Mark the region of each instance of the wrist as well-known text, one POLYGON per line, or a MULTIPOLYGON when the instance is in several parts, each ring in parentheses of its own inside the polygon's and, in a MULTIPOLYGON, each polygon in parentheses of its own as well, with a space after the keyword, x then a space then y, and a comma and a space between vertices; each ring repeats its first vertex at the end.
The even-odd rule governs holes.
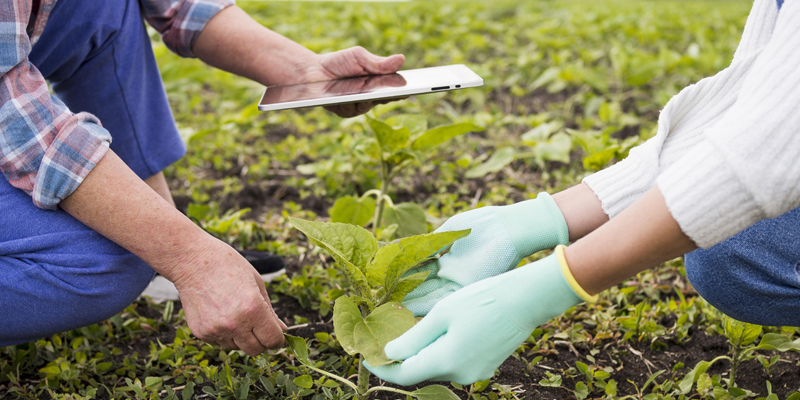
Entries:
POLYGON ((535 199, 529 200, 506 206, 495 207, 495 214, 504 226, 519 257, 524 258, 539 251, 552 248, 560 244, 564 245, 568 243, 569 239, 568 227, 562 214, 555 202, 549 194, 542 192, 535 199))
POLYGON ((184 226, 176 230, 169 241, 161 242, 157 256, 151 257, 153 261, 148 261, 152 268, 180 288, 189 284, 203 274, 203 270, 213 266, 204 261, 204 253, 226 250, 221 246, 230 247, 224 243, 210 235, 190 221, 186 220, 184 226))

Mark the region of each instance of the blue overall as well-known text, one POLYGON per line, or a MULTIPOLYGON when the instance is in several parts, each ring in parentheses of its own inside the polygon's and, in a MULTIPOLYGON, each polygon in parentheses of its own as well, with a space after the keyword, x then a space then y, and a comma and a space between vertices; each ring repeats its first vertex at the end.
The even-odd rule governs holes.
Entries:
MULTIPOLYGON (((150 177, 182 157, 186 151, 170 110, 137 0, 111 1, 58 0, 43 33, 28 57, 49 81, 54 92, 74 112, 85 111, 96 115, 112 135, 111 148, 143 179, 150 177)), ((154 271, 137 257, 88 228, 63 211, 49 211, 36 208, 28 195, 0 178, 0 339, 0 346, 22 343, 101 321, 121 311, 139 295, 154 275, 154 271)))

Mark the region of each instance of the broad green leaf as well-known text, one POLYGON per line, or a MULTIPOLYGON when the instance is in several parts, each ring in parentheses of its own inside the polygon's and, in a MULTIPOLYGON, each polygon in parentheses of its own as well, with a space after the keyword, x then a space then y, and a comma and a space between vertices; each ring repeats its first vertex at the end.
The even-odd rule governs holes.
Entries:
POLYGON ((545 142, 540 142, 534 146, 533 152, 538 160, 543 161, 558 161, 564 163, 570 163, 570 152, 572 148, 572 141, 569 135, 562 132, 556 134, 545 142))
POLYGON ((406 295, 412 292, 417 287, 422 284, 430 273, 430 271, 422 271, 403 278, 396 284, 394 289, 389 298, 390 301, 402 302, 406 295))
POLYGON ((286 346, 295 357, 298 361, 304 364, 313 366, 309 358, 307 345, 306 340, 302 338, 284 334, 286 341, 286 346))
POLYGON ((367 197, 362 199, 350 196, 346 196, 336 200, 333 206, 328 210, 331 218, 331 222, 339 222, 362 226, 366 225, 371 219, 375 212, 376 204, 375 200, 371 197, 367 197))
POLYGON ((606 395, 612 396, 612 397, 617 395, 617 385, 616 381, 612 379, 607 383, 604 391, 605 391, 606 395))
POLYGON ((427 233, 427 220, 425 212, 420 206, 412 203, 401 203, 392 207, 387 205, 384 211, 383 220, 383 225, 388 226, 394 224, 398 225, 396 233, 399 237, 405 237, 427 233))
POLYGON ((393 166, 393 171, 397 170, 398 166, 407 165, 413 161, 420 162, 420 158, 418 154, 411 150, 407 149, 400 149, 392 154, 385 158, 385 162, 393 166))
POLYGON ((414 140, 411 147, 414 150, 429 150, 453 138, 468 132, 477 131, 483 131, 485 128, 469 123, 459 123, 451 125, 443 126, 434 128, 426 132, 414 140))
POLYGON ((402 114, 404 115, 394 116, 386 119, 385 122, 389 125, 396 128, 401 126, 407 128, 412 136, 415 136, 421 134, 427 130, 428 124, 427 118, 421 114, 402 114))
POLYGON ((470 178, 479 178, 491 173, 497 172, 515 160, 515 150, 511 147, 505 147, 495 151, 489 159, 485 162, 470 169, 465 173, 465 177, 470 178))
POLYGON ((339 342, 347 353, 351 355, 356 355, 357 353, 355 345, 354 332, 356 325, 364 321, 360 310, 356 304, 349 296, 341 296, 334 302, 333 315, 334 331, 339 342))
POLYGON ((403 127, 394 128, 382 121, 368 117, 368 122, 374 133, 382 150, 386 152, 391 153, 407 146, 410 136, 409 128, 403 127))
POLYGON ((423 262, 429 260, 461 238, 466 237, 472 230, 463 230, 432 233, 405 238, 379 249, 368 269, 368 280, 374 286, 381 285, 389 290, 390 297, 393 292, 397 283, 405 273, 423 262))
POLYGON ((519 138, 524 142, 528 142, 535 143, 548 139, 549 136, 563 127, 565 125, 559 121, 552 121, 554 122, 544 123, 539 125, 525 133, 519 138))
POLYGON ((411 393, 414 397, 420 400, 456 400, 460 398, 453 393, 450 389, 444 386, 440 385, 430 385, 417 390, 411 393))
POLYGON ((369 288, 363 270, 377 251, 378 247, 377 241, 369 231, 354 225, 339 223, 327 223, 310 221, 289 217, 289 221, 296 228, 304 233, 310 241, 330 252, 339 264, 350 282, 364 292, 368 292, 369 288))
POLYGON ((727 337, 733 346, 744 346, 748 345, 756 340, 762 331, 762 326, 750 324, 736 320, 725 315, 724 320, 724 330, 727 337))
POLYGON ((293 381, 293 383, 299 387, 306 389, 310 389, 313 385, 313 378, 309 375, 301 375, 303 376, 296 377, 293 381))
POLYGON ((587 386, 584 382, 578 382, 575 387, 574 393, 577 399, 582 400, 586 399, 587 398, 589 394, 589 390, 587 386))
POLYGON ((711 363, 707 361, 700 361, 684 378, 679 384, 679 387, 681 391, 681 394, 687 394, 690 392, 693 385, 697 380, 711 365, 711 363))
POLYGON ((757 349, 770 350, 776 350, 781 352, 792 351, 800 352, 800 339, 793 341, 790 338, 780 334, 772 333, 767 333, 762 337, 761 341, 757 347, 757 349))
POLYGON ((385 365, 394 362, 385 355, 384 348, 387 343, 403 334, 415 324, 413 313, 397 302, 391 302, 378 307, 364 320, 355 325, 354 333, 355 351, 363 355, 366 361, 373 366, 385 365))

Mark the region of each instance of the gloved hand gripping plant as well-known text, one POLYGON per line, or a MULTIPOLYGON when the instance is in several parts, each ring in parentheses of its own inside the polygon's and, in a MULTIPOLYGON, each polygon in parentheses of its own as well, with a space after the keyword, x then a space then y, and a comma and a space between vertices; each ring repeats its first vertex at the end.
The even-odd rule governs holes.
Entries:
POLYGON ((297 360, 312 370, 350 386, 355 391, 357 400, 367 400, 371 393, 381 390, 394 392, 424 400, 455 399, 459 398, 447 388, 440 385, 432 385, 412 392, 381 386, 369 388, 369 371, 362 365, 365 360, 372 366, 388 365, 395 362, 387 357, 383 350, 385 345, 415 325, 414 315, 400 303, 404 297, 425 281, 429 271, 406 274, 412 269, 433 261, 448 250, 455 241, 468 235, 470 230, 450 231, 413 236, 389 243, 379 243, 370 232, 358 226, 348 224, 315 222, 290 218, 291 224, 306 235, 310 241, 330 253, 351 284, 351 294, 340 297, 335 301, 333 319, 336 337, 346 352, 352 356, 360 355, 359 364, 358 383, 317 368, 309 358, 306 340, 301 338, 287 335, 287 344, 297 360))

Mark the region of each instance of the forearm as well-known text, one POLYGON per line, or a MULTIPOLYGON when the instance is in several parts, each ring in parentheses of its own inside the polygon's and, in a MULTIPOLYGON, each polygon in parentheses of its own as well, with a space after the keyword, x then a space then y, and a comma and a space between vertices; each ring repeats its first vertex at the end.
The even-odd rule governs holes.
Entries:
POLYGON ((570 269, 578 284, 590 294, 596 294, 632 276, 641 271, 694 250, 698 247, 682 231, 670 213, 658 187, 654 187, 627 209, 608 222, 567 248, 564 253, 570 269))
POLYGON ((609 220, 608 216, 604 212, 600 201, 587 184, 583 183, 555 194, 551 196, 559 208, 567 224, 569 233, 569 239, 573 241, 581 238, 593 231, 609 220))
POLYGON ((316 54, 297 43, 264 27, 253 19, 237 6, 230 6, 216 14, 207 24, 198 37, 193 48, 195 55, 208 64, 221 69, 253 80, 265 85, 299 83, 304 70, 310 67, 316 54))
POLYGON ((203 246, 213 239, 168 203, 137 176, 124 163, 113 151, 109 150, 76 190, 59 204, 61 208, 89 227, 135 254, 168 279, 174 282, 187 272, 179 270, 184 263, 178 261, 192 257, 198 246, 203 246))

